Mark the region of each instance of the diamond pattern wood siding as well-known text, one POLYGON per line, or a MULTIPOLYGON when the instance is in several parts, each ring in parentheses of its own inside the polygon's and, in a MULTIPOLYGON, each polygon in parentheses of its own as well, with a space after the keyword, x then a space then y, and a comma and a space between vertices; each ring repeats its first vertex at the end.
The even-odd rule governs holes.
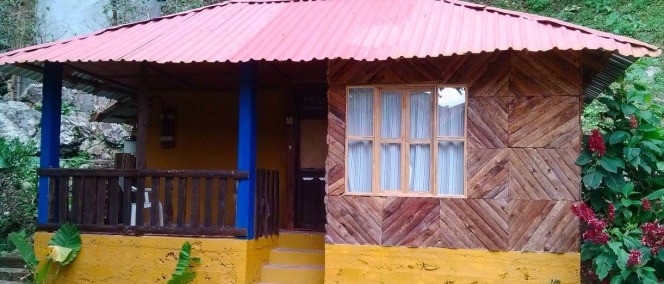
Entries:
POLYGON ((574 149, 568 148, 551 149, 539 148, 511 148, 509 154, 509 171, 510 175, 509 188, 509 196, 514 199, 535 200, 580 200, 580 169, 574 163, 579 154, 574 149))
POLYGON ((509 160, 508 149, 468 149, 466 161, 467 165, 467 177, 466 182, 467 192, 467 196, 471 198, 500 199, 508 198, 508 190, 509 170, 508 166, 509 160))
POLYGON ((376 244, 387 246, 467 248, 479 249, 565 252, 578 251, 578 222, 568 209, 573 202, 580 199, 580 171, 574 164, 580 145, 581 73, 579 52, 553 51, 544 53, 500 52, 434 58, 389 60, 377 62, 361 62, 350 60, 331 60, 329 66, 328 116, 327 199, 327 243, 376 244), (468 91, 466 178, 466 198, 397 197, 345 195, 345 138, 346 86, 386 84, 428 84, 462 84, 468 91))
POLYGON ((578 251, 579 247, 579 224, 578 220, 571 211, 572 202, 566 201, 532 200, 512 200, 509 206, 509 250, 563 252, 578 251))
POLYGON ((382 233, 381 244, 388 246, 429 247, 434 246, 439 241, 440 219, 440 204, 439 200, 432 198, 387 197, 384 203, 383 212, 382 233))
POLYGON ((383 219, 382 215, 384 198, 374 197, 350 196, 327 196, 326 201, 327 220, 326 229, 326 242, 331 243, 360 244, 381 244, 381 223, 383 219))
POLYGON ((441 227, 441 247, 456 248, 466 248, 496 250, 508 250, 508 215, 507 211, 508 203, 506 199, 471 199, 451 198, 449 199, 441 199, 440 213, 441 227))
POLYGON ((514 99, 510 107, 508 123, 509 131, 509 147, 529 147, 560 148, 567 147, 574 147, 579 144, 581 135, 580 119, 581 97, 520 97, 514 99))

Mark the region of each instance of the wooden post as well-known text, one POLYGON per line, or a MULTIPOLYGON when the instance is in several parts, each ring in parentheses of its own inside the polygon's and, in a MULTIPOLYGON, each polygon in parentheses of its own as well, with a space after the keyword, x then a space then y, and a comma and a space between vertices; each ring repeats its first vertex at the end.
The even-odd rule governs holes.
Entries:
POLYGON ((247 229, 247 239, 253 239, 255 235, 255 211, 256 163, 256 62, 252 61, 240 64, 239 109, 238 157, 238 170, 249 172, 249 178, 239 180, 237 191, 236 220, 236 227, 247 229))
MULTIPOLYGON (((59 167, 60 138, 61 118, 62 92, 62 79, 63 69, 61 64, 46 62, 44 66, 43 83, 42 113, 41 122, 41 137, 40 168, 55 168, 59 167)), ((48 195, 49 189, 49 178, 45 176, 40 176, 38 192, 38 224, 45 224, 49 222, 49 199, 48 195)), ((52 212, 57 212, 57 208, 51 208, 52 212)), ((57 192, 53 193, 57 196, 57 192)))
POLYGON ((150 119, 149 114, 149 95, 147 92, 147 67, 146 63, 141 63, 140 67, 139 82, 139 87, 137 100, 138 104, 137 109, 137 120, 136 125, 137 129, 136 146, 136 169, 146 169, 146 145, 148 121, 150 119))

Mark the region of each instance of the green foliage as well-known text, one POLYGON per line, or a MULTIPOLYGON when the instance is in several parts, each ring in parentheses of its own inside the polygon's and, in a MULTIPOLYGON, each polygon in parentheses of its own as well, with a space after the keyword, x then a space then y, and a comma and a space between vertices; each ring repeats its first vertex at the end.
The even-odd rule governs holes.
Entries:
POLYGON ((16 139, 8 140, 0 139, 0 157, 5 162, 5 166, 0 170, 0 252, 13 250, 14 246, 7 238, 10 232, 17 231, 22 228, 26 230, 26 235, 31 235, 34 230, 36 211, 35 201, 37 192, 37 162, 36 158, 37 148, 34 143, 23 143, 16 139))
POLYGON ((179 258, 174 273, 173 271, 172 278, 166 283, 171 284, 181 284, 190 283, 196 277, 196 273, 190 270, 193 263, 200 264, 200 258, 195 257, 191 257, 191 245, 187 240, 183 245, 179 254, 179 258))
POLYGON ((55 283, 56 279, 61 267, 70 263, 75 259, 82 247, 82 243, 79 230, 72 224, 66 223, 61 226, 53 235, 48 244, 49 254, 44 261, 40 265, 35 255, 33 247, 26 237, 25 230, 19 232, 10 234, 10 238, 18 249, 21 256, 29 268, 33 275, 34 283, 38 284, 47 283, 55 283), (49 273, 53 265, 58 266, 55 272, 52 276, 49 273))
POLYGON ((14 232, 9 234, 9 239, 14 245, 17 249, 20 255, 27 265, 33 270, 37 268, 39 262, 35 255, 35 253, 31 242, 28 241, 25 230, 22 230, 18 232, 14 232))
POLYGON ((590 261, 595 274, 601 279, 608 279, 613 283, 658 283, 657 279, 664 278, 664 269, 655 270, 664 266, 664 249, 656 250, 645 246, 641 241, 643 236, 642 225, 664 219, 664 209, 662 205, 664 201, 664 132, 661 126, 661 106, 652 103, 652 94, 644 85, 638 84, 638 78, 629 78, 631 84, 624 80, 619 81, 615 91, 607 91, 607 95, 597 100, 607 110, 600 114, 598 128, 603 135, 603 139, 593 143, 586 137, 583 150, 576 162, 582 169, 584 190, 583 198, 592 208, 594 212, 605 218, 601 219, 606 225, 601 234, 608 234, 608 243, 604 244, 585 237, 581 249, 582 260, 590 261), (637 250, 643 255, 637 265, 629 265, 628 257, 637 250), (611 217, 610 205, 615 206, 615 217, 611 217), (653 207, 648 209, 643 204, 645 198, 653 207), (598 149, 598 144, 605 145, 605 153, 598 149))
POLYGON ((60 261, 61 265, 66 265, 70 263, 77 255, 81 249, 82 243, 80 236, 79 230, 73 224, 66 223, 54 234, 48 244, 49 246, 53 246, 66 248, 70 250, 65 259, 60 261))

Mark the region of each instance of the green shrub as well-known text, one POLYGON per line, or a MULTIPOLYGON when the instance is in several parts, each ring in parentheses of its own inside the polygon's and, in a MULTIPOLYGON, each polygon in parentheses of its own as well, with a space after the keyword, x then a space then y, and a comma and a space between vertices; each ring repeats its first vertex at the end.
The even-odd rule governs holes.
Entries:
POLYGON ((13 246, 7 239, 7 235, 11 232, 24 228, 29 236, 33 234, 36 218, 36 201, 38 176, 36 171, 38 164, 36 157, 37 149, 34 143, 22 143, 16 139, 7 141, 0 138, 0 156, 4 163, 3 169, 0 169, 0 252, 13 250, 13 246))
POLYGON ((583 243, 581 249, 582 260, 591 262, 592 270, 591 277, 613 283, 659 283, 658 279, 664 278, 664 210, 664 132, 661 127, 661 106, 652 103, 652 94, 634 78, 629 78, 630 84, 621 81, 615 91, 608 90, 606 95, 597 100, 607 108, 599 117, 600 122, 588 137, 585 137, 583 150, 576 163, 582 167, 583 195, 584 203, 575 205, 572 210, 586 225, 587 229, 582 233, 583 243))

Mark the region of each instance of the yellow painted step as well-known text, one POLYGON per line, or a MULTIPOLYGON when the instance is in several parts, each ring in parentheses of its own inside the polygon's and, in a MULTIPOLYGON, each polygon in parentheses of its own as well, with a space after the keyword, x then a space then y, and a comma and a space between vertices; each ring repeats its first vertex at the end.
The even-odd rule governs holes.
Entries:
POLYGON ((324 282, 324 266, 310 266, 286 265, 268 264, 262 268, 261 283, 277 283, 300 284, 315 284, 324 282))
POLYGON ((278 247, 283 248, 291 249, 312 250, 324 250, 325 241, 323 233, 296 232, 287 232, 281 231, 279 237, 279 243, 278 247))
POLYGON ((309 265, 324 266, 324 252, 321 250, 307 250, 295 249, 278 248, 271 250, 269 260, 270 264, 289 265, 309 265))

